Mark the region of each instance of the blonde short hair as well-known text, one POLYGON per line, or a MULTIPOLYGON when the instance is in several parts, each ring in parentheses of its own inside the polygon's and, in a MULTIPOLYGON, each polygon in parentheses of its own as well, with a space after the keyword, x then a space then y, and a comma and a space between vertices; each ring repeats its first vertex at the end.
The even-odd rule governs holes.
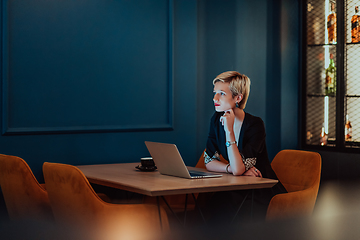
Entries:
POLYGON ((247 101, 250 91, 250 79, 245 75, 235 71, 228 71, 220 74, 213 80, 213 84, 215 85, 215 83, 221 81, 219 82, 229 83, 230 85, 230 91, 232 92, 232 96, 234 97, 240 94, 242 94, 242 98, 239 104, 239 109, 244 109, 246 105, 247 101))

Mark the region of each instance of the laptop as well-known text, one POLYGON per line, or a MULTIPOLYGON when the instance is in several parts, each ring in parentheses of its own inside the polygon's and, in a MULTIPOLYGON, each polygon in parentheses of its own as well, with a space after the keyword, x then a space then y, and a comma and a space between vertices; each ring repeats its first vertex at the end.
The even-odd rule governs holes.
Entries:
POLYGON ((156 165, 158 169, 161 174, 191 179, 197 178, 220 177, 223 176, 220 174, 190 170, 188 170, 175 144, 171 144, 145 141, 146 146, 156 165))

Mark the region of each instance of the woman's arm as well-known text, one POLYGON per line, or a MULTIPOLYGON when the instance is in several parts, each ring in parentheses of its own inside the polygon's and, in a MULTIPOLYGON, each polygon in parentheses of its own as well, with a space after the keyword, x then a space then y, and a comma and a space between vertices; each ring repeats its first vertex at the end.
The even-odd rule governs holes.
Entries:
POLYGON ((244 135, 244 142, 242 152, 246 158, 251 157, 257 157, 261 154, 260 153, 264 151, 265 146, 265 142, 266 136, 264 124, 260 118, 255 119, 257 120, 253 120, 252 124, 247 128, 246 137, 244 135))
MULTIPOLYGON (((207 170, 212 171, 233 173, 231 174, 236 175, 240 175, 244 173, 246 169, 241 155, 238 150, 237 144, 231 144, 228 148, 227 146, 228 155, 230 166, 227 166, 227 164, 219 161, 211 161, 215 159, 220 160, 215 157, 215 151, 218 151, 217 140, 216 141, 215 131, 216 125, 219 124, 219 118, 216 118, 214 115, 211 121, 210 128, 207 145, 207 154, 209 155, 206 159, 206 165, 207 170)), ((220 121, 224 128, 226 137, 226 141, 235 142, 235 137, 233 129, 234 121, 235 116, 233 111, 229 110, 228 112, 224 113, 224 115, 220 117, 220 121)))
MULTIPOLYGON (((242 157, 239 151, 236 143, 227 147, 227 152, 229 160, 232 175, 242 175, 246 170, 242 157)), ((224 127, 225 134, 227 143, 228 142, 232 142, 231 143, 237 142, 235 140, 235 136, 233 128, 234 128, 235 115, 234 111, 231 109, 224 113, 224 114, 220 119, 221 122, 224 127)))
POLYGON ((245 172, 244 173, 244 174, 242 175, 247 176, 262 177, 262 175, 260 171, 261 170, 256 169, 258 168, 252 167, 245 172))
MULTIPOLYGON (((230 165, 229 167, 233 175, 242 175, 246 170, 242 157, 237 146, 237 144, 232 144, 228 147, 227 148, 227 152, 229 160, 230 165)), ((233 130, 231 131, 226 132, 226 140, 229 142, 235 142, 235 136, 233 130)))
MULTIPOLYGON (((249 166, 246 167, 244 164, 242 155, 239 151, 236 144, 231 144, 227 149, 229 157, 229 161, 230 165, 229 164, 228 168, 226 163, 220 161, 219 150, 218 144, 215 132, 216 126, 219 122, 219 118, 214 114, 211 120, 205 155, 205 165, 207 170, 209 171, 222 172, 226 172, 231 173, 235 175, 242 175, 240 174, 255 176, 261 176, 260 171, 255 172, 255 168, 249 169, 248 170, 249 166), (240 166, 241 170, 234 171, 234 166, 240 166), (240 164, 235 164, 238 162, 240 164)), ((234 135, 233 128, 230 129, 232 130, 226 138, 227 140, 230 139, 230 141, 235 141, 235 137, 234 135)), ((225 123, 223 118, 221 123, 225 123)))
POLYGON ((248 122, 244 136, 243 141, 243 147, 242 151, 243 155, 247 158, 256 158, 256 163, 254 166, 255 168, 251 168, 242 175, 250 176, 258 176, 259 168, 264 164, 261 162, 269 159, 261 157, 263 152, 265 149, 265 141, 266 137, 265 128, 264 124, 261 118, 252 116, 250 121, 248 122), (256 168, 258 170, 253 172, 256 168))
MULTIPOLYGON (((226 166, 228 165, 220 161, 215 160, 210 162, 205 165, 207 170, 209 171, 220 172, 226 172, 226 166)), ((230 165, 228 168, 228 172, 231 173, 233 173, 229 171, 231 170, 230 165)))
MULTIPOLYGON (((219 123, 219 120, 217 116, 219 114, 215 113, 212 118, 210 122, 210 126, 209 133, 206 146, 206 151, 204 154, 205 166, 208 171, 222 172, 226 172, 226 168, 227 164, 223 162, 220 161, 219 149, 218 144, 216 137, 215 131, 216 127, 219 123)), ((228 171, 230 172, 232 168, 228 167, 228 171)))
POLYGON ((245 166, 242 160, 242 157, 239 152, 236 144, 233 144, 228 147, 229 165, 223 162, 222 163, 215 153, 214 156, 210 157, 206 154, 205 155, 205 163, 206 169, 209 171, 222 172, 232 173, 234 175, 240 175, 244 173, 245 171, 245 166), (241 170, 241 172, 234 172, 234 167, 232 166, 240 166, 241 170), (231 153, 234 152, 232 156, 229 155, 230 151, 231 153), (234 164, 238 162, 236 161, 240 161, 240 164, 234 164), (234 155, 236 156, 234 159, 234 155))

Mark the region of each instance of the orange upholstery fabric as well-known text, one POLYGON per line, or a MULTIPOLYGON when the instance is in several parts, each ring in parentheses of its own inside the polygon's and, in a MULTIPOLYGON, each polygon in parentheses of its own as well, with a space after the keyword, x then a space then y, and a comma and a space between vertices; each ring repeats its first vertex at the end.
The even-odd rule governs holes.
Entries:
POLYGON ((0 154, 0 184, 7 210, 11 220, 37 219, 42 220, 53 220, 53 217, 51 209, 47 191, 39 184, 27 163, 22 159, 18 157, 5 155, 0 154))
POLYGON ((70 165, 46 162, 43 166, 44 177, 55 219, 58 223, 65 224, 69 224, 88 231, 95 231, 95 234, 100 234, 98 239, 107 239, 108 234, 119 237, 123 235, 126 240, 126 234, 131 234, 136 240, 145 238, 140 234, 145 234, 151 239, 152 235, 160 234, 162 229, 166 231, 169 229, 168 219, 165 211, 160 207, 161 219, 160 223, 159 210, 156 205, 144 204, 113 204, 102 201, 94 191, 84 174, 76 167, 70 165))
POLYGON ((292 217, 308 216, 312 214, 317 197, 320 182, 321 170, 321 155, 315 152, 295 150, 282 150, 276 155, 271 164, 271 165, 277 176, 288 192, 283 194, 278 194, 271 199, 267 212, 267 219, 294 218, 292 217))
POLYGON ((206 169, 206 168, 204 160, 204 153, 206 149, 205 149, 203 153, 201 155, 195 167, 200 168, 206 169))

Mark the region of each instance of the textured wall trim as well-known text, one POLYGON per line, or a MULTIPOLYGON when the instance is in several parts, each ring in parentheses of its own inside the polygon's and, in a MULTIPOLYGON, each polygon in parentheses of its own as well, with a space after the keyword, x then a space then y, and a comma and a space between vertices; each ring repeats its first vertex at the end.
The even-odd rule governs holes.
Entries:
POLYGON ((174 74, 173 69, 174 50, 173 52, 174 44, 173 34, 174 18, 174 0, 168 0, 168 70, 168 89, 169 93, 168 98, 168 119, 167 123, 161 124, 148 124, 126 125, 112 125, 78 126, 56 127, 29 127, 25 128, 17 127, 10 127, 9 124, 8 114, 9 110, 8 87, 9 83, 9 68, 8 64, 9 53, 7 40, 8 22, 8 11, 7 6, 8 0, 1 0, 0 10, 1 14, 0 25, 1 37, 0 41, 1 47, 1 56, 2 64, 0 65, 1 79, 1 90, 2 95, 1 100, 2 112, 1 121, 2 131, 2 135, 35 135, 39 134, 70 133, 82 133, 113 132, 128 132, 151 131, 160 131, 173 130, 174 102, 174 74))
POLYGON ((3 135, 27 135, 50 134, 59 134, 64 133, 62 134, 77 133, 88 133, 111 132, 130 132, 153 131, 160 131, 173 130, 172 124, 160 124, 158 125, 136 125, 130 126, 132 125, 124 126, 91 126, 85 127, 81 126, 67 127, 55 127, 33 128, 8 128, 6 132, 3 132, 3 135))

